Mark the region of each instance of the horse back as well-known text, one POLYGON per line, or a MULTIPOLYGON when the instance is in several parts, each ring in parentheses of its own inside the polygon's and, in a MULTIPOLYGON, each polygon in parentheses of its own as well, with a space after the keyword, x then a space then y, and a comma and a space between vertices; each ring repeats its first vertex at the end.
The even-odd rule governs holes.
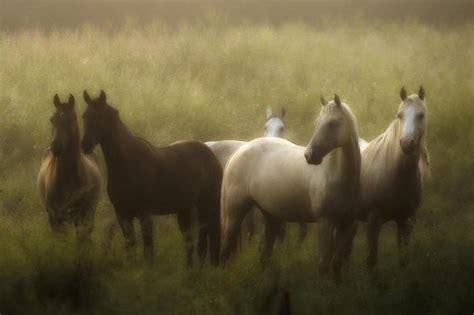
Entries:
POLYGON ((224 140, 222 141, 213 141, 205 143, 214 153, 218 159, 223 169, 224 169, 230 159, 237 150, 248 142, 233 140, 224 140))

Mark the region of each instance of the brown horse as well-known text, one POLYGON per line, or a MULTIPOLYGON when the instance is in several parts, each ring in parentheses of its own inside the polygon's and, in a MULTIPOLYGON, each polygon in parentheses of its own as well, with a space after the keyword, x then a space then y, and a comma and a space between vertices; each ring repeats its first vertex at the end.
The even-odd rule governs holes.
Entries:
POLYGON ((54 233, 62 231, 66 223, 74 224, 79 243, 90 241, 90 235, 93 229, 95 212, 101 189, 101 177, 94 156, 81 154, 80 143, 80 137, 76 114, 74 109, 75 99, 71 94, 67 103, 61 103, 56 93, 54 100, 56 111, 51 120, 53 127, 53 140, 50 147, 44 154, 37 182, 41 199, 46 208, 49 218, 49 222, 54 233))
POLYGON ((85 132, 82 145, 85 152, 92 152, 97 144, 101 145, 108 171, 108 194, 116 212, 117 219, 121 227, 128 249, 135 248, 135 237, 133 223, 134 218, 138 218, 141 225, 144 244, 144 256, 148 261, 153 261, 153 226, 152 215, 177 214, 179 227, 185 238, 188 266, 192 265, 193 243, 191 228, 191 216, 193 207, 197 207, 200 226, 199 231, 198 253, 203 261, 206 255, 208 237, 212 264, 217 265, 219 261, 220 237, 220 193, 222 178, 222 169, 218 160, 210 149, 203 143, 196 141, 183 141, 162 147, 157 147, 131 133, 120 119, 118 111, 106 102, 106 94, 102 90, 98 98, 92 99, 84 90, 84 99, 88 105, 84 115, 85 132))

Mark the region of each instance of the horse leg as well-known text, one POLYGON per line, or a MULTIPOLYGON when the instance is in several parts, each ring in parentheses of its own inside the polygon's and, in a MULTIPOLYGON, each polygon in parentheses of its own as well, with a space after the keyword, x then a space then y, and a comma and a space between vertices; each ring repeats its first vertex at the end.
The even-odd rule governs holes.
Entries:
POLYGON ((143 240, 143 251, 145 260, 152 265, 154 258, 153 235, 153 221, 152 216, 148 214, 143 214, 139 219, 141 227, 143 240))
POLYGON ((193 254, 194 244, 193 240, 192 229, 191 211, 189 210, 182 210, 177 212, 178 225, 182 234, 184 238, 186 254, 186 262, 188 267, 192 267, 193 263, 193 254))
POLYGON ((283 222, 265 213, 264 218, 264 232, 261 245, 260 252, 260 261, 265 268, 269 260, 272 255, 274 243, 277 237, 281 235, 280 233, 282 229, 281 226, 284 225, 283 222))
POLYGON ((298 244, 301 245, 305 240, 307 236, 308 232, 308 227, 306 223, 299 223, 299 231, 298 244))
POLYGON ((353 241, 357 233, 358 229, 358 224, 357 220, 354 220, 350 227, 351 237, 351 241, 347 243, 347 247, 344 250, 344 254, 343 256, 344 260, 348 260, 352 254, 353 248, 353 241))
POLYGON ((200 210, 204 210, 202 211, 198 211, 198 220, 199 224, 198 231, 199 229, 198 235, 199 233, 198 239, 197 250, 200 261, 201 266, 204 264, 208 249, 208 242, 209 234, 208 219, 209 221, 208 214, 204 211, 208 209, 197 209, 200 210))
POLYGON ((255 233, 255 219, 254 217, 255 211, 253 208, 245 217, 242 224, 242 228, 244 232, 244 233, 241 234, 247 234, 248 240, 249 242, 253 240, 255 233))
POLYGON ((368 222, 367 231, 368 229, 368 247, 369 253, 367 259, 367 265, 369 269, 373 269, 377 263, 378 249, 378 240, 381 224, 379 219, 377 215, 372 213, 369 217, 368 222))
POLYGON ((251 204, 250 200, 245 200, 241 198, 232 198, 235 200, 229 200, 231 196, 227 196, 227 201, 222 203, 223 223, 223 239, 221 251, 221 258, 224 263, 230 258, 231 254, 235 252, 237 244, 237 240, 240 234, 241 225, 243 220, 245 216, 250 210, 251 204))
POLYGON ((220 183, 215 187, 215 189, 203 195, 198 206, 198 217, 200 225, 199 234, 198 252, 202 264, 204 262, 207 252, 207 247, 209 243, 210 258, 211 264, 215 266, 219 265, 219 254, 221 243, 221 228, 220 195, 221 188, 220 183))
POLYGON ((287 225, 284 221, 283 223, 279 225, 279 228, 277 232, 277 236, 278 240, 280 243, 284 242, 284 241, 286 237, 287 225))
POLYGON ((334 249, 334 254, 332 258, 332 265, 333 271, 337 281, 340 279, 340 273, 343 261, 346 257, 348 255, 348 251, 352 248, 352 244, 354 236, 355 236, 354 232, 356 224, 356 221, 346 221, 335 225, 334 249))
POLYGON ((411 233, 412 231, 412 225, 409 219, 403 219, 398 221, 397 222, 397 227, 398 245, 400 253, 400 265, 405 267, 406 263, 406 254, 404 250, 405 250, 409 242, 411 233))
POLYGON ((76 229, 77 246, 80 251, 86 251, 92 247, 92 238, 91 236, 93 231, 94 225, 94 215, 89 209, 85 211, 87 214, 78 218, 74 220, 74 224, 76 229))
POLYGON ((319 220, 318 235, 319 239, 320 261, 320 268, 319 266, 320 273, 325 274, 330 271, 330 266, 333 248, 333 236, 334 228, 332 222, 327 218, 324 217, 319 220))
POLYGON ((117 213, 117 220, 121 228, 125 241, 125 249, 129 256, 129 260, 135 256, 135 248, 136 242, 133 223, 133 217, 131 216, 124 216, 117 213))
POLYGON ((56 235, 59 235, 65 232, 65 227, 64 222, 53 213, 53 210, 49 210, 51 211, 48 211, 48 218, 52 232, 56 235))
POLYGON ((106 223, 108 224, 105 228, 105 232, 103 244, 103 251, 107 254, 112 247, 112 242, 116 233, 117 225, 115 221, 114 221, 106 223))

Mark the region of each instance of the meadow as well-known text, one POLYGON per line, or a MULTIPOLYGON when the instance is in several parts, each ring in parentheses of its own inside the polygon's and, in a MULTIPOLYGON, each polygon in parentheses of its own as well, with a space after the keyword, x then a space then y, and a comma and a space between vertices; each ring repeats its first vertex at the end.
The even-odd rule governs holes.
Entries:
MULTIPOLYGON (((315 26, 294 22, 277 26, 263 23, 227 24, 224 18, 211 14, 203 21, 171 28, 158 22, 142 26, 132 21, 113 31, 86 25, 72 30, 24 30, 0 33, 0 314, 132 314, 136 313, 191 314, 270 314, 283 292, 289 292, 292 310, 297 314, 471 314, 474 310, 474 182, 474 108, 474 25, 468 21, 446 28, 439 28, 413 20, 402 23, 354 19, 350 21, 328 19, 315 26), (140 257, 131 262, 124 257, 122 237, 116 237, 111 248, 103 248, 104 227, 115 218, 105 192, 97 213, 94 235, 95 245, 88 268, 77 264, 73 234, 57 241, 52 236, 36 191, 36 178, 41 158, 51 139, 50 117, 53 112, 53 95, 58 92, 63 100, 71 93, 76 96, 78 118, 86 107, 81 97, 84 89, 95 96, 102 88, 132 131, 158 145, 184 139, 210 140, 229 139, 249 140, 262 135, 266 105, 287 108, 287 138, 304 146, 309 140, 319 108, 319 94, 329 98, 336 92, 352 108, 358 120, 360 136, 369 140, 381 133, 396 116, 401 86, 414 94, 421 83, 425 87, 428 110, 428 145, 431 156, 432 180, 426 184, 422 208, 418 212, 413 239, 407 251, 410 263, 402 269, 398 263, 398 251, 392 226, 386 225, 382 233, 379 266, 372 274, 365 269, 366 248, 364 226, 359 230, 353 257, 344 270, 342 282, 338 285, 318 272, 317 238, 314 231, 301 247, 296 246, 296 229, 291 230, 289 239, 277 246, 270 266, 263 272, 257 258, 258 241, 245 246, 241 255, 225 269, 206 266, 189 270, 185 269, 184 246, 174 217, 155 218, 156 260, 154 267, 146 265, 140 257)), ((103 174, 105 166, 98 150, 103 174)))

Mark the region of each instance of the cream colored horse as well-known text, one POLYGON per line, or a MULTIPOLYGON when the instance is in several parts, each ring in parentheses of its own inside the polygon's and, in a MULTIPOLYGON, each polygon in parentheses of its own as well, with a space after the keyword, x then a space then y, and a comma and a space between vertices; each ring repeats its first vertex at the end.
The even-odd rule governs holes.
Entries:
POLYGON ((378 238, 381 225, 388 221, 394 220, 397 224, 398 234, 398 245, 401 250, 408 242, 411 230, 411 222, 421 201, 422 193, 422 178, 429 174, 429 162, 426 138, 427 114, 424 89, 420 87, 418 94, 408 95, 403 87, 400 93, 401 103, 398 110, 397 117, 390 125, 386 131, 369 143, 362 153, 361 182, 361 207, 357 214, 360 219, 368 222, 368 242, 369 252, 367 263, 370 268, 377 264, 378 238))
POLYGON ((265 218, 265 229, 260 258, 264 263, 271 256, 273 245, 279 225, 283 222, 320 222, 335 229, 337 234, 335 242, 335 254, 331 257, 332 228, 320 228, 321 264, 322 270, 327 270, 331 262, 335 274, 339 275, 343 254, 353 241, 354 209, 358 205, 360 184, 360 153, 356 123, 350 108, 341 102, 336 94, 334 101, 327 103, 322 99, 323 107, 317 120, 315 131, 307 148, 293 144, 286 140, 274 138, 263 138, 257 139, 240 148, 233 156, 226 167, 223 181, 221 203, 223 235, 224 236, 221 255, 225 262, 235 249, 237 235, 243 218, 253 206, 260 208, 265 218))
MULTIPOLYGON (((224 140, 220 141, 210 141, 205 143, 211 148, 218 158, 224 170, 232 155, 239 149, 239 148, 248 143, 247 141, 229 140, 224 140)), ((267 106, 266 111, 266 118, 267 120, 264 126, 264 137, 273 137, 284 138, 286 125, 284 119, 286 115, 286 110, 283 106, 279 114, 274 114, 270 106, 267 106)), ((255 231, 255 212, 251 211, 245 218, 242 224, 246 233, 248 234, 249 240, 253 238, 255 231)), ((299 243, 303 242, 307 234, 307 228, 305 224, 300 224, 299 243)), ((280 240, 284 238, 286 229, 282 226, 279 235, 280 240)))
POLYGON ((86 155, 81 152, 80 143, 80 135, 74 106, 75 102, 71 94, 68 103, 61 103, 56 93, 54 100, 56 111, 51 120, 53 127, 53 140, 50 147, 46 152, 43 158, 37 181, 39 194, 48 214, 51 227, 54 232, 61 232, 66 224, 75 224, 79 245, 89 242, 93 228, 95 212, 98 202, 101 189, 101 177, 94 155, 86 155))

